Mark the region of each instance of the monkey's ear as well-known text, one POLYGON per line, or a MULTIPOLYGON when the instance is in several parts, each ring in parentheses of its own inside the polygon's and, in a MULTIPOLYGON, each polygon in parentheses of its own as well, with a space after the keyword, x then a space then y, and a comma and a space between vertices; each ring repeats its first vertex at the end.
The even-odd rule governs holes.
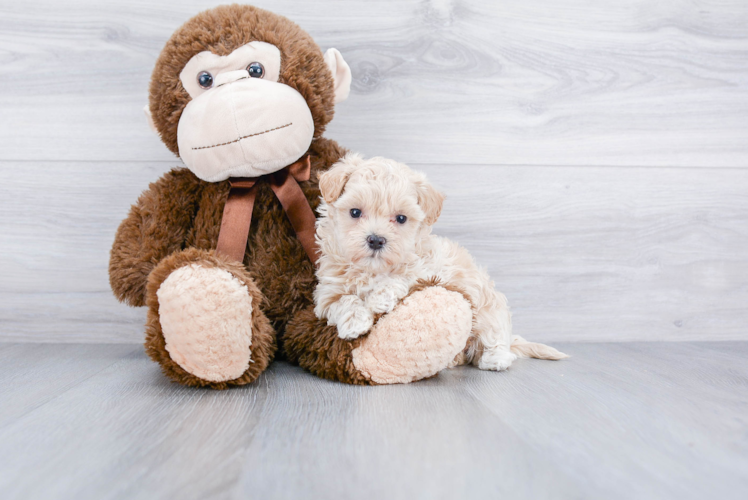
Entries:
POLYGON ((144 108, 144 113, 146 117, 149 126, 152 131, 158 135, 158 131, 153 120, 149 105, 147 104, 144 108))
POLYGON ((426 215, 424 221, 426 225, 433 225, 439 218, 442 208, 446 196, 429 183, 424 174, 419 172, 414 172, 412 179, 416 187, 419 207, 420 206, 426 215))
POLYGON ((351 175, 358 167, 363 160, 360 155, 353 153, 349 153, 335 164, 328 170, 320 175, 319 182, 320 191, 325 202, 329 204, 337 200, 342 193, 351 175))
POLYGON ((334 83, 335 101, 336 104, 346 99, 349 95, 352 78, 350 67, 343 58, 342 54, 336 48, 330 48, 325 52, 324 57, 325 62, 329 68, 333 76, 334 83))

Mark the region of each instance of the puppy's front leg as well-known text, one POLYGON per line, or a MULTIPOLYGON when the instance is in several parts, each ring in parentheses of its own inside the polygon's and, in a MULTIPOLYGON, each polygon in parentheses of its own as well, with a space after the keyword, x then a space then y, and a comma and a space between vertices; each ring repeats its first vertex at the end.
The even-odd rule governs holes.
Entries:
POLYGON ((393 278, 389 278, 378 283, 374 289, 366 295, 365 303, 366 307, 374 313, 388 313, 392 311, 399 301, 406 296, 410 288, 410 284, 404 280, 393 278))
POLYGON ((356 295, 344 295, 336 302, 330 305, 328 315, 328 324, 337 325, 338 331, 338 336, 343 339, 354 339, 370 330, 373 325, 373 314, 365 305, 363 301, 356 295))

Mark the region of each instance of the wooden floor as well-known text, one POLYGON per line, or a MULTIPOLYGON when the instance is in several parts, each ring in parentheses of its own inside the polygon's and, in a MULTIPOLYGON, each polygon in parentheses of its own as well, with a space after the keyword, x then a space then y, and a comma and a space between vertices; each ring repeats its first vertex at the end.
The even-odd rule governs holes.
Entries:
POLYGON ((137 345, 51 344, 0 344, 0 498, 182 498, 378 498, 434 498, 745 499, 748 489, 748 342, 716 343, 638 343, 558 344, 574 357, 559 363, 520 359, 507 373, 489 373, 466 367, 449 370, 432 379, 406 386, 356 387, 321 380, 279 361, 252 386, 221 392, 189 389, 167 382, 137 345))
POLYGON ((143 189, 180 162, 149 130, 142 112, 154 63, 170 34, 190 17, 222 0, 0 0, 0 58, 7 77, 0 79, 0 431, 0 499, 168 498, 477 499, 748 499, 748 5, 748 1, 556 0, 252 0, 301 24, 323 48, 338 47, 354 71, 351 96, 339 106, 325 136, 367 156, 387 155, 423 171, 449 196, 435 231, 466 246, 509 298, 516 332, 532 340, 549 342, 574 356, 563 362, 520 361, 503 375, 463 367, 411 386, 353 387, 321 380, 278 362, 252 386, 225 392, 186 389, 167 382, 140 348, 146 311, 117 304, 108 284, 107 262, 115 230, 143 189))

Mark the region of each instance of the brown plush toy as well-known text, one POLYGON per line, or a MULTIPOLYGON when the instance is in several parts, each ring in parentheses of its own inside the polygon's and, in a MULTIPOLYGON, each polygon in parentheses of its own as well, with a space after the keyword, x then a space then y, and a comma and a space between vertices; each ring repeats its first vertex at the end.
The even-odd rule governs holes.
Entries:
POLYGON ((109 268, 111 286, 118 299, 132 306, 148 306, 145 348, 168 377, 185 385, 221 388, 253 382, 278 354, 319 376, 355 384, 398 383, 429 377, 449 365, 465 346, 470 330, 470 305, 461 294, 432 283, 421 283, 390 313, 380 318, 369 334, 352 341, 339 339, 335 329, 313 315, 314 263, 314 210, 319 202, 318 176, 347 152, 321 135, 333 116, 334 104, 347 97, 351 80, 349 67, 335 48, 323 53, 310 36, 288 19, 251 6, 233 5, 216 8, 195 16, 175 32, 162 51, 152 75, 147 116, 167 147, 181 158, 187 167, 170 171, 146 190, 116 232, 109 268))

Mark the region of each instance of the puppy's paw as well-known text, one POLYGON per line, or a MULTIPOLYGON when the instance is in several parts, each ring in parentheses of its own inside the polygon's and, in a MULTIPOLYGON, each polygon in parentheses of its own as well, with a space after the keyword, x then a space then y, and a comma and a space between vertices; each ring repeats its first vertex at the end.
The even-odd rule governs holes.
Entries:
POLYGON ((484 351, 479 361, 478 367, 483 370, 489 370, 502 371, 507 369, 518 356, 507 349, 500 349, 488 350, 484 351))
POLYGON ((387 313, 392 311, 398 302, 398 297, 395 291, 391 288, 380 288, 370 293, 366 298, 366 307, 374 313, 387 313))
POLYGON ((338 332, 338 336, 343 339, 354 339, 367 332, 373 327, 373 314, 363 304, 352 308, 346 312, 337 324, 338 332))

